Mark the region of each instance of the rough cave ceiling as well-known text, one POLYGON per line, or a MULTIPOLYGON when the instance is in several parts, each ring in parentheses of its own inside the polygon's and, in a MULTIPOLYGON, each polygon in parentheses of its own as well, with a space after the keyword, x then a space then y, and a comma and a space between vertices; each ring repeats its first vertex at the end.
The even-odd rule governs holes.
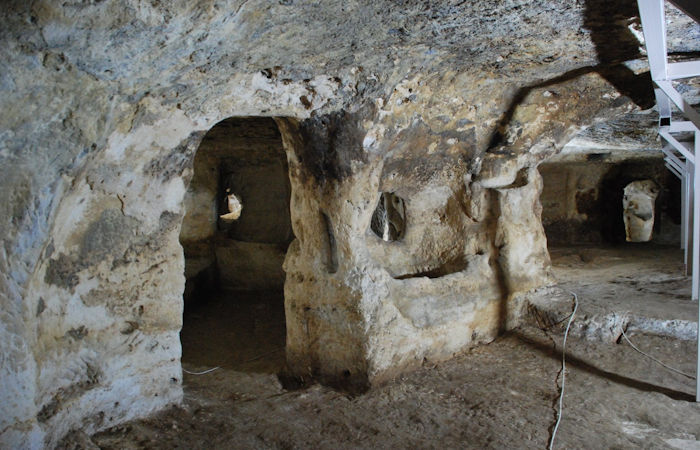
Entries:
MULTIPOLYGON (((13 443, 54 443, 98 405, 118 421, 149 413, 181 398, 178 332, 182 322, 183 258, 177 239, 190 163, 202 136, 218 122, 229 117, 275 116, 290 159, 292 219, 296 237, 287 255, 289 322, 288 358, 307 371, 307 360, 331 375, 389 376, 393 369, 432 354, 442 357, 477 342, 488 342, 500 329, 502 299, 546 282, 548 258, 538 207, 541 182, 535 166, 554 155, 581 130, 591 127, 569 145, 571 152, 658 151, 651 86, 640 47, 636 2, 527 0, 324 2, 244 0, 246 1, 109 1, 7 2, 1 13, 0 56, 0 187, 7 197, 0 205, 0 341, 10 358, 0 368, 0 403, 14 405, 9 416, 0 417, 0 431, 13 443), (409 221, 403 246, 388 247, 367 233, 378 192, 395 192, 407 201, 409 221), (449 259, 461 262, 442 277, 423 277, 449 259), (310 313, 314 341, 299 330, 310 313), (324 262, 321 247, 338 254, 324 262), (134 396, 131 386, 146 386, 134 396)), ((670 49, 678 59, 700 51, 700 28, 670 9, 670 49)), ((686 92, 697 103, 698 85, 689 85, 686 92)), ((107 425, 89 422, 88 432, 107 425)))

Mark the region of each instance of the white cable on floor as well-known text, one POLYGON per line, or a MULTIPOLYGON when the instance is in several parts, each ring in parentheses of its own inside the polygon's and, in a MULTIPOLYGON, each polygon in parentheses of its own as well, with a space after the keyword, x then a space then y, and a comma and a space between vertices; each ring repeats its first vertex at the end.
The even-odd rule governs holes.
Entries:
POLYGON ((183 372, 184 372, 191 375, 203 375, 214 371, 221 368, 218 366, 201 372, 191 372, 183 368, 182 367, 183 372))
POLYGON ((621 325, 620 329, 624 338, 631 346, 635 350, 645 356, 656 362, 667 369, 684 376, 694 380, 697 378, 692 375, 685 373, 666 364, 652 356, 642 351, 633 344, 626 335, 621 325))
POLYGON ((561 391, 559 401, 559 407, 557 420, 550 439, 549 449, 552 450, 558 428, 561 422, 563 410, 563 401, 565 389, 565 375, 566 367, 565 360, 567 339, 570 328, 578 307, 578 302, 577 295, 573 292, 569 292, 573 295, 574 301, 574 309, 571 314, 565 331, 563 343, 562 358, 562 370, 561 372, 562 376, 561 391))

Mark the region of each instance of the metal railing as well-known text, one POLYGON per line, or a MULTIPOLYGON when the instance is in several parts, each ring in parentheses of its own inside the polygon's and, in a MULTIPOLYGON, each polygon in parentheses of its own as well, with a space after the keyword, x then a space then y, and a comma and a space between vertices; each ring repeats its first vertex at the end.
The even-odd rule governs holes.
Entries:
MULTIPOLYGON (((696 163, 695 157, 700 146, 700 114, 683 97, 674 86, 673 80, 700 76, 700 60, 679 62, 669 62, 666 41, 666 26, 664 6, 664 0, 638 0, 638 3, 648 58, 659 114, 659 133, 665 142, 663 149, 666 165, 681 181, 682 220, 681 245, 685 252, 686 272, 692 272, 692 300, 698 301, 700 290, 700 182, 695 184, 695 180, 700 180, 700 162, 696 163), (673 106, 684 116, 683 120, 673 121, 673 106), (692 135, 691 141, 682 141, 680 135, 692 135)), ((700 23, 700 0, 668 0, 673 4, 696 21, 700 23)), ((697 377, 696 392, 696 401, 700 401, 700 377, 697 377)), ((697 369, 700 374, 700 345, 698 349, 697 369)), ((698 312, 700 325, 700 301, 698 312)), ((697 342, 700 344, 700 331, 697 342)))

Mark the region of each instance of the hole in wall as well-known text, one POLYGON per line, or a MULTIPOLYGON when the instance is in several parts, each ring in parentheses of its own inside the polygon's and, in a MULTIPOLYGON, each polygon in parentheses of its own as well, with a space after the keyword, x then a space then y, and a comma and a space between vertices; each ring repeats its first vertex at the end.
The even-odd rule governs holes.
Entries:
POLYGON ((466 270, 468 266, 468 263, 465 256, 461 255, 457 257, 444 262, 436 267, 431 268, 427 268, 424 270, 392 277, 395 279, 404 280, 414 278, 419 278, 424 277, 434 279, 443 277, 466 270))
POLYGON ((370 227, 374 234, 383 240, 388 242, 395 241, 402 239, 405 233, 406 222, 405 203, 403 199, 395 194, 390 192, 381 192, 378 204, 372 216, 370 227))
POLYGON ((284 365, 286 331, 283 288, 285 276, 282 266, 287 249, 293 238, 289 204, 291 191, 286 157, 279 129, 272 118, 230 118, 218 123, 205 135, 195 156, 192 179, 185 197, 185 214, 180 236, 185 256, 185 306, 181 335, 183 364, 196 370, 218 366, 239 371, 278 373, 284 365))
POLYGON ((607 159, 611 157, 611 153, 607 152, 605 153, 591 153, 587 155, 586 156, 586 160, 594 162, 598 161, 602 161, 607 159))

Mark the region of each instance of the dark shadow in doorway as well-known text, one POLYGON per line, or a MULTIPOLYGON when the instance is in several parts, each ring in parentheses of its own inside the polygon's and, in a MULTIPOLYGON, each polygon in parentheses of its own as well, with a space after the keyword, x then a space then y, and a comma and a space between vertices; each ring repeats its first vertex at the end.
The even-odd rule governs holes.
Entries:
POLYGON ((183 363, 198 368, 219 367, 243 372, 278 373, 283 368, 285 360, 285 342, 286 332, 283 293, 272 291, 220 291, 209 295, 210 298, 202 299, 187 305, 181 335, 183 363))

